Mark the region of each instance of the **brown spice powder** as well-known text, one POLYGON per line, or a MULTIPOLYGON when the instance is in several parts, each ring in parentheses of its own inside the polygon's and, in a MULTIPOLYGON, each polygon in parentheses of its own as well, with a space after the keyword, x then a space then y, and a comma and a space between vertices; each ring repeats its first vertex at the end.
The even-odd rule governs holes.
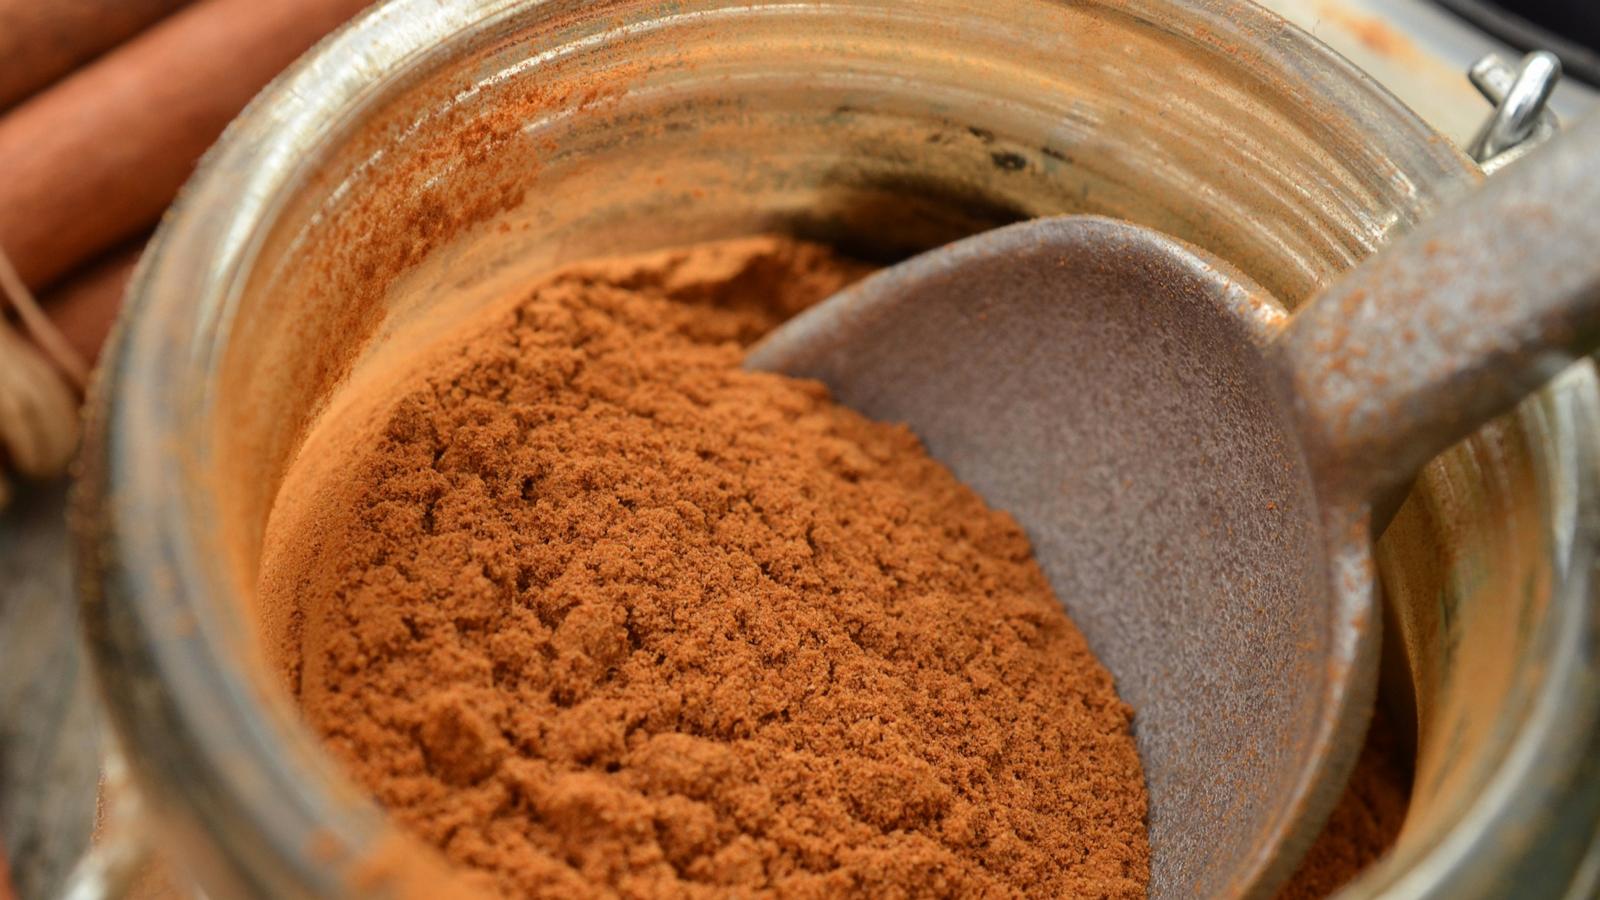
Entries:
POLYGON ((819 384, 739 370, 744 344, 863 272, 815 246, 763 237, 571 268, 550 277, 387 387, 375 415, 337 422, 339 434, 302 455, 268 526, 263 602, 295 605, 298 628, 282 649, 307 717, 351 771, 409 829, 506 896, 826 894, 1143 897, 1148 874, 1143 777, 1129 730, 1131 712, 1053 597, 1020 528, 931 461, 906 428, 871 422, 833 403, 819 384))
POLYGON ((1298 870, 1276 896, 1277 900, 1320 900, 1335 893, 1383 856, 1395 843, 1405 819, 1410 790, 1410 773, 1402 755, 1395 727, 1381 707, 1376 713, 1355 770, 1346 789, 1324 829, 1308 851, 1298 870))

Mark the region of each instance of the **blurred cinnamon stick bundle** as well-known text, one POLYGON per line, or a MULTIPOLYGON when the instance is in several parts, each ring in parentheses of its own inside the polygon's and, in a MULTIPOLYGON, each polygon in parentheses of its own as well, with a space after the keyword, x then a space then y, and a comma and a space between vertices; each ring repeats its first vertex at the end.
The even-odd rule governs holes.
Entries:
POLYGON ((0 110, 6 109, 187 3, 189 0, 0 0, 0 88, 0 110))
POLYGON ((76 16, 91 16, 96 9, 116 11, 96 21, 94 41, 81 34, 76 48, 36 53, 29 64, 35 74, 17 83, 40 82, 56 60, 96 52, 85 48, 147 28, 0 114, 0 243, 29 287, 44 294, 47 311, 58 325, 70 325, 69 341, 92 359, 114 316, 131 263, 128 254, 108 262, 105 255, 150 229, 224 127, 263 86, 314 43, 364 7, 367 0, 0 0, 0 34, 10 21, 27 21, 35 34, 57 34, 76 16), (76 271, 71 288, 49 290, 76 271), (102 267, 91 276, 82 269, 95 263, 102 267))

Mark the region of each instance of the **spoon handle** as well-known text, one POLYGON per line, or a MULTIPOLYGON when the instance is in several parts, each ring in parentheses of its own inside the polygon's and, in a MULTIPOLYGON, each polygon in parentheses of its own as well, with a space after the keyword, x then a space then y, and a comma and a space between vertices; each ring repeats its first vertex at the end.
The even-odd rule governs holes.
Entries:
POLYGON ((1600 344, 1600 115, 1592 115, 1493 178, 1479 190, 1376 253, 1295 314, 1273 347, 1291 382, 1298 423, 1315 467, 1341 496, 1370 499, 1407 481, 1431 458, 1507 409, 1600 344))

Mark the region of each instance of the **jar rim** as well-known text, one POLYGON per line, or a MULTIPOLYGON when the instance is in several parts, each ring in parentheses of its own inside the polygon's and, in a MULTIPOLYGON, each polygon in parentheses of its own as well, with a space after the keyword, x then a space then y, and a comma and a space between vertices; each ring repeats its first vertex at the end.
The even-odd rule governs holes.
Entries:
MULTIPOLYGON (((233 586, 205 539, 218 514, 209 508, 196 447, 172 447, 173 438, 195 433, 212 399, 208 388, 244 278, 264 234, 303 168, 304 157, 399 77, 446 43, 493 31, 513 18, 546 16, 557 3, 522 0, 387 0, 325 40, 259 95, 213 148, 158 231, 129 288, 126 312, 95 389, 79 510, 86 627, 114 724, 144 783, 204 812, 194 826, 209 831, 227 866, 275 892, 332 895, 342 890, 326 866, 311 865, 305 844, 311 829, 331 829, 355 846, 371 846, 392 828, 371 803, 348 788, 288 716, 262 716, 272 704, 243 664, 223 651, 214 609, 233 586), (227 820, 248 810, 260 832, 244 835, 227 820), (298 742, 304 752, 278 752, 298 742)), ((1294 101, 1361 132, 1414 188, 1398 219, 1412 222, 1479 177, 1470 161, 1364 73, 1307 34, 1247 0, 1095 0, 1091 3, 1219 55, 1243 44, 1256 50, 1241 64, 1294 101)))

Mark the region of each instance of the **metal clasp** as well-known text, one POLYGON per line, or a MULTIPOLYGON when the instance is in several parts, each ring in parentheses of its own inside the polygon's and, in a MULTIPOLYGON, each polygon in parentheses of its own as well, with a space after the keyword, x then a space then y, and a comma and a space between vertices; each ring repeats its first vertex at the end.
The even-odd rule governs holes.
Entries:
POLYGON ((1525 55, 1515 69, 1494 54, 1485 55, 1468 72, 1472 84, 1495 106, 1493 111, 1468 146, 1468 152, 1482 167, 1486 173, 1492 173, 1513 161, 1553 134, 1559 123, 1547 105, 1561 74, 1561 63, 1555 55, 1546 51, 1536 51, 1525 55))

